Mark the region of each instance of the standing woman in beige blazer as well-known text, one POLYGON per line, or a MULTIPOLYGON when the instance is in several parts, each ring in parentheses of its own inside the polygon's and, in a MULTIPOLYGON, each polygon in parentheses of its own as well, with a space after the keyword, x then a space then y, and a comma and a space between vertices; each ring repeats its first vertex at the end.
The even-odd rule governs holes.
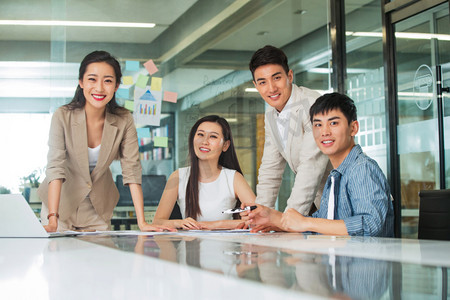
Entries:
POLYGON ((120 159, 124 183, 129 185, 135 209, 139 227, 143 231, 160 231, 169 228, 162 226, 153 226, 145 222, 143 204, 143 194, 141 185, 142 169, 139 158, 137 135, 132 116, 129 111, 117 105, 115 97, 122 76, 119 62, 106 51, 94 51, 86 56, 81 63, 79 71, 79 83, 73 99, 70 103, 57 109, 53 115, 50 130, 48 160, 45 179, 38 191, 42 204, 41 217, 42 223, 48 232, 71 230, 109 230, 111 218, 119 197, 109 166, 114 159, 120 159))

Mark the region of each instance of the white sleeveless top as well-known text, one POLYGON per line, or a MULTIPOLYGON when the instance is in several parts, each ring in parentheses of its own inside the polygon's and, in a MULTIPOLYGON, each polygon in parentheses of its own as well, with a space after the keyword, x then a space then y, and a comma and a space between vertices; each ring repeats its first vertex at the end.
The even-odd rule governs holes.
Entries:
MULTIPOLYGON (((208 183, 199 182, 199 205, 201 213, 197 218, 197 221, 212 221, 232 219, 234 215, 230 214, 223 214, 222 211, 235 207, 237 201, 235 197, 234 188, 234 176, 236 171, 222 167, 219 177, 215 181, 208 183)), ((183 220, 185 217, 185 203, 186 189, 189 177, 190 167, 189 167, 179 169, 179 176, 178 197, 177 202, 180 208, 183 220)))
POLYGON ((100 145, 94 148, 92 148, 88 147, 88 151, 89 169, 91 173, 95 167, 97 163, 100 151, 101 143, 100 145))

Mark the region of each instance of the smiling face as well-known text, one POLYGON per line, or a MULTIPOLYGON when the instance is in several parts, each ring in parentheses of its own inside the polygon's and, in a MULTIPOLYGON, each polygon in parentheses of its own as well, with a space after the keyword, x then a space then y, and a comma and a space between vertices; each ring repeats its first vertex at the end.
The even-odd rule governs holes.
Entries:
POLYGON ((226 151, 230 145, 230 141, 224 141, 224 137, 222 132, 222 128, 219 124, 212 122, 204 122, 199 125, 194 136, 193 144, 194 146, 194 151, 199 160, 216 160, 218 161, 221 153, 226 151))
POLYGON ((358 121, 353 121, 349 123, 344 114, 337 108, 326 113, 317 114, 313 116, 313 135, 318 146, 321 151, 328 156, 334 168, 338 167, 349 153, 355 144, 354 137, 357 134, 359 127, 358 121))
POLYGON ((282 111, 290 97, 292 91, 293 73, 291 69, 287 74, 282 66, 277 64, 268 64, 258 67, 254 72, 254 84, 259 93, 266 103, 273 107, 278 111, 282 111))
POLYGON ((105 62, 96 62, 88 65, 82 79, 79 82, 80 86, 83 90, 83 93, 86 100, 86 109, 100 109, 104 110, 113 97, 115 92, 118 88, 119 84, 117 83, 114 70, 112 66, 105 62))

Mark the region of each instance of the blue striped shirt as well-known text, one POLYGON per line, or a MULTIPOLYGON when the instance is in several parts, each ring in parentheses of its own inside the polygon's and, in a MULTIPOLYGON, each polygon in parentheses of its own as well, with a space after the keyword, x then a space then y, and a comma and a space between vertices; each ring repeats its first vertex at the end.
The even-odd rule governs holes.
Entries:
POLYGON ((349 235, 388 237, 394 237, 394 219, 393 206, 390 195, 390 189, 384 175, 376 162, 372 159, 364 154, 360 146, 356 144, 351 151, 338 168, 331 171, 324 188, 321 200, 320 209, 311 216, 317 218, 327 218, 328 202, 331 184, 331 175, 335 178, 335 207, 334 220, 344 220, 349 235))

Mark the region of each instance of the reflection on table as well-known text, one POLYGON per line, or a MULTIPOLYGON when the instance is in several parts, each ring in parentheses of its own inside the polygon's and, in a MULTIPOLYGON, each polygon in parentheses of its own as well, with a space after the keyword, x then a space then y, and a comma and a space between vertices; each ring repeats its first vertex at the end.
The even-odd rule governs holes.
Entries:
POLYGON ((106 236, 86 236, 74 238, 48 239, 0 239, 0 299, 12 295, 26 296, 26 292, 18 286, 30 286, 45 299, 60 299, 60 295, 74 295, 73 299, 86 298, 106 299, 126 297, 169 299, 236 299, 250 298, 263 299, 308 297, 350 299, 363 299, 428 298, 446 299, 448 295, 449 242, 439 242, 395 239, 316 237, 297 234, 228 234, 216 235, 179 233, 174 235, 106 236), (18 249, 23 249, 24 254, 19 254, 18 249))

